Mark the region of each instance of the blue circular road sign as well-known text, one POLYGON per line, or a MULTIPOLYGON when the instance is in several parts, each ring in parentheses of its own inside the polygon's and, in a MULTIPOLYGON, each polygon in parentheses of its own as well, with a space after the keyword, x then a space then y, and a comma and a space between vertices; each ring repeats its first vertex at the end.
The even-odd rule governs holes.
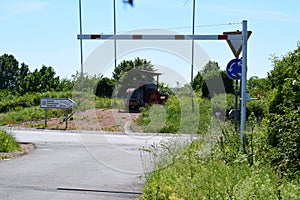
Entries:
POLYGON ((239 80, 241 78, 242 74, 242 60, 240 59, 233 59, 227 64, 226 71, 227 75, 230 79, 235 80, 239 80))

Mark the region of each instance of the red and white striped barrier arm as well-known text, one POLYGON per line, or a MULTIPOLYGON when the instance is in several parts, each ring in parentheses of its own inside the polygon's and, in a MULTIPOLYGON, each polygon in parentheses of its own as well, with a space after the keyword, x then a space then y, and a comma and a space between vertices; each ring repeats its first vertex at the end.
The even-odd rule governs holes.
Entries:
POLYGON ((105 40, 109 39, 126 40, 194 40, 242 40, 242 34, 234 35, 225 35, 227 34, 221 35, 138 35, 140 34, 132 35, 122 35, 102 34, 84 34, 82 35, 77 35, 77 39, 88 40, 105 40))

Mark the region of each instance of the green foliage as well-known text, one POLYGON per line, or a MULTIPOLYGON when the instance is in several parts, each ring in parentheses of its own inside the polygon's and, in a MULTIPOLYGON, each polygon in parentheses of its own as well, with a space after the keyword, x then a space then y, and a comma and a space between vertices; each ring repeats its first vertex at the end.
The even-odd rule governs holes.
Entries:
POLYGON ((174 92, 167 86, 169 85, 166 85, 162 82, 161 81, 158 85, 159 91, 164 94, 173 95, 174 95, 174 92))
POLYGON ((228 77, 225 71, 220 71, 216 72, 212 72, 210 73, 205 75, 205 82, 202 86, 202 96, 206 98, 211 98, 215 95, 220 94, 230 93, 234 93, 234 88, 233 81, 229 78, 228 77))
POLYGON ((95 109, 96 108, 105 108, 109 109, 113 108, 118 109, 124 109, 124 100, 122 99, 118 99, 116 98, 114 99, 106 97, 98 97, 96 96, 94 100, 95 109))
POLYGON ((5 55, 0 56, 0 90, 5 89, 18 91, 20 85, 23 80, 27 75, 29 71, 29 69, 27 65, 23 63, 22 63, 20 69, 19 67, 19 63, 15 58, 13 55, 3 54, 5 55))
POLYGON ((74 83, 70 80, 66 78, 64 78, 60 80, 60 83, 58 87, 57 86, 57 91, 61 91, 65 92, 72 91, 74 86, 74 83))
MULTIPOLYGON (((9 124, 17 124, 25 122, 41 120, 42 119, 44 119, 45 115, 45 109, 38 107, 28 107, 30 108, 26 108, 14 111, 11 111, 7 113, 4 113, 0 114, 0 126, 6 125, 9 124)), ((65 115, 65 110, 63 109, 48 109, 48 113, 47 115, 49 118, 54 117, 59 117, 65 115)))
POLYGON ((269 123, 267 131, 268 137, 267 143, 274 149, 270 155, 272 159, 272 164, 283 176, 294 177, 298 175, 300 170, 300 148, 299 150, 300 142, 300 135, 299 131, 300 123, 300 111, 299 107, 300 97, 300 86, 299 82, 300 72, 300 47, 298 43, 298 48, 292 52, 281 58, 275 57, 273 59, 274 69, 268 74, 268 79, 273 89, 272 98, 269 105, 269 111, 270 113, 268 119, 269 123))
MULTIPOLYGON (((127 72, 134 68, 136 69, 140 69, 150 71, 154 71, 154 70, 153 66, 150 61, 146 61, 145 59, 137 58, 133 59, 135 60, 124 60, 115 68, 112 76, 115 82, 117 82, 125 76, 127 72)), ((152 78, 151 76, 150 78, 152 78)))
POLYGON ((273 166, 277 169, 284 175, 286 175, 290 177, 294 177, 300 174, 300 135, 299 131, 300 123, 300 107, 296 110, 290 111, 284 115, 272 114, 270 116, 270 122, 268 130, 269 135, 268 136, 268 143, 276 150, 269 156, 271 157, 273 166))
POLYGON ((15 138, 4 130, 0 129, 0 152, 7 152, 18 151, 20 150, 20 146, 19 145, 16 141, 15 138))
MULTIPOLYGON (((213 108, 213 112, 214 114, 219 113, 221 118, 225 119, 230 111, 230 110, 235 108, 235 95, 231 94, 218 94, 220 95, 215 95, 211 100, 213 108)), ((248 101, 247 103, 246 116, 249 117, 252 112, 258 121, 264 120, 262 119, 267 116, 268 110, 268 105, 266 100, 264 99, 260 99, 262 100, 248 101)))
POLYGON ((268 108, 267 104, 265 100, 252 100, 254 101, 249 101, 247 102, 246 115, 247 119, 249 117, 251 113, 253 113, 257 120, 260 121, 265 117, 266 117, 268 112, 268 108))
POLYGON ((67 98, 72 96, 71 91, 65 92, 54 92, 34 93, 28 93, 21 96, 22 95, 13 95, 11 92, 7 91, 0 91, 0 113, 8 112, 10 111, 19 110, 27 107, 38 106, 40 103, 40 98, 48 97, 51 98, 67 98))
POLYGON ((219 71, 220 69, 220 65, 219 67, 218 62, 213 61, 209 61, 204 67, 201 71, 202 74, 208 74, 212 72, 219 71))
POLYGON ((267 96, 267 92, 272 89, 268 79, 266 78, 260 78, 256 76, 252 76, 252 78, 251 76, 247 82, 247 89, 251 96, 256 98, 261 99, 267 96))
POLYGON ((219 118, 224 119, 226 118, 226 114, 230 111, 230 109, 234 107, 234 96, 230 94, 217 94, 219 95, 215 95, 212 99, 211 97, 212 111, 212 112, 214 115, 218 115, 219 118))
POLYGON ((165 104, 164 106, 157 109, 155 109, 159 107, 154 107, 154 110, 150 105, 149 107, 141 108, 141 116, 139 117, 138 124, 141 125, 143 133, 144 132, 158 132, 171 133, 175 133, 177 132, 180 125, 181 111, 179 104, 179 100, 174 96, 171 96, 165 104), (165 124, 161 125, 161 123, 162 122, 165 124))
POLYGON ((194 99, 195 103, 194 112, 192 112, 191 101, 190 97, 182 96, 177 94, 169 97, 168 101, 162 106, 158 106, 154 107, 152 106, 141 109, 141 114, 137 122, 141 127, 144 132, 150 132, 173 133, 201 133, 205 132, 208 128, 210 122, 211 114, 211 105, 209 101, 198 98, 194 99))
POLYGON ((19 67, 19 62, 15 59, 13 55, 3 54, 5 55, 0 56, 0 90, 9 90, 16 94, 20 94, 22 95, 28 93, 36 92, 59 91, 64 91, 72 89, 73 83, 65 78, 61 82, 59 77, 54 75, 56 74, 54 70, 51 66, 47 66, 43 65, 40 70, 36 69, 32 72, 29 71, 29 66, 22 62, 19 67))
POLYGON ((192 87, 196 92, 201 90, 202 92, 202 96, 206 98, 212 98, 214 95, 228 93, 234 93, 234 88, 233 81, 229 78, 228 77, 225 71, 221 71, 219 66, 217 62, 209 61, 205 66, 203 70, 198 72, 194 79, 193 78, 192 87))
POLYGON ((108 98, 112 97, 114 86, 115 88, 115 84, 114 80, 111 79, 106 77, 103 78, 101 77, 97 84, 96 90, 95 91, 95 95, 101 97, 110 97, 108 98))
POLYGON ((95 108, 112 108, 112 104, 113 100, 111 98, 103 97, 95 97, 95 108))
POLYGON ((58 91, 60 85, 60 81, 59 77, 55 77, 55 73, 54 69, 50 66, 48 67, 44 65, 40 70, 35 69, 35 70, 27 75, 21 83, 20 85, 20 89, 19 89, 21 94, 24 94, 28 92, 41 92, 54 91, 58 91))
POLYGON ((83 74, 83 78, 81 75, 82 74, 77 71, 75 75, 72 75, 72 81, 74 84, 73 91, 74 91, 80 95, 78 96, 81 96, 82 88, 82 82, 83 84, 85 97, 86 96, 94 95, 95 94, 95 90, 97 87, 97 86, 99 79, 100 78, 95 75, 93 76, 87 74, 83 74))
MULTIPOLYGON (((299 181, 296 177, 293 181, 278 176, 270 165, 261 159, 269 160, 269 157, 263 158, 262 155, 266 156, 265 151, 261 133, 253 134, 253 142, 252 146, 255 160, 252 164, 247 154, 242 154, 240 150, 239 136, 234 131, 231 124, 222 124, 217 143, 214 145, 211 140, 206 140, 206 142, 211 143, 211 149, 206 150, 205 146, 205 140, 195 140, 183 154, 166 167, 157 169, 148 176, 141 199, 157 199, 161 200, 174 199, 239 199, 243 200, 254 199, 297 199, 300 192, 299 181)), ((210 129, 217 131, 219 130, 215 126, 220 126, 217 120, 210 129)), ((174 157, 173 151, 169 151, 169 157, 174 157)), ((153 153, 157 157, 157 152, 149 151, 149 153, 153 153)), ((250 144, 248 144, 246 149, 250 150, 250 144)), ((170 146, 166 147, 163 148, 173 149, 170 146)), ((161 160, 156 158, 155 160, 159 161, 161 160)), ((163 165, 154 165, 158 167, 163 165)))
POLYGON ((196 76, 194 78, 192 82, 192 87, 194 91, 199 92, 197 91, 202 91, 202 87, 205 82, 201 73, 202 72, 198 72, 196 76))
POLYGON ((122 61, 116 68, 113 73, 113 79, 116 83, 116 87, 115 88, 117 97, 121 98, 125 98, 126 96, 126 90, 129 88, 137 88, 143 85, 148 82, 152 82, 154 81, 153 74, 149 73, 145 73, 146 71, 155 72, 154 67, 151 63, 151 62, 144 59, 136 58, 134 61, 130 60, 126 61, 126 60, 122 61), (139 70, 145 70, 144 72, 139 70))

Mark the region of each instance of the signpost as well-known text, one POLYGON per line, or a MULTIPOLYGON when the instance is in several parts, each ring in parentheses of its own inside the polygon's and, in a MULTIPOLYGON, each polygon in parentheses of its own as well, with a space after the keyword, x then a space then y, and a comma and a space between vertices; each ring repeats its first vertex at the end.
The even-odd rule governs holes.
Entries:
POLYGON ((243 69, 240 73, 236 73, 237 68, 236 70, 233 65, 231 69, 229 66, 229 72, 226 70, 229 77, 230 78, 236 81, 236 95, 235 116, 235 127, 236 133, 238 129, 237 124, 238 115, 237 117, 238 109, 238 104, 237 106, 238 98, 238 80, 241 80, 241 106, 240 104, 241 110, 240 116, 241 122, 240 136, 241 138, 241 149, 244 153, 245 151, 245 143, 246 137, 244 131, 245 133, 246 127, 246 102, 247 98, 246 94, 247 74, 247 41, 250 36, 253 32, 247 30, 247 21, 243 19, 242 25, 243 23, 243 30, 241 31, 229 32, 223 32, 223 34, 225 34, 229 36, 240 35, 242 36, 241 40, 235 40, 227 39, 227 43, 228 43, 236 59, 238 59, 241 52, 244 52, 242 53, 242 57, 241 68, 243 69), (240 76, 235 79, 234 75, 238 75, 240 76))
POLYGON ((46 108, 45 113, 45 128, 47 125, 47 116, 48 108, 63 109, 67 110, 66 111, 66 125, 65 129, 67 129, 68 123, 68 110, 75 105, 75 102, 72 100, 68 98, 41 98, 40 101, 40 107, 42 108, 46 108))
POLYGON ((232 59, 228 64, 226 70, 227 75, 230 79, 235 80, 236 85, 235 98, 235 102, 234 117, 235 127, 235 131, 238 132, 238 116, 240 113, 238 110, 238 80, 240 80, 242 73, 242 60, 240 59, 232 59))

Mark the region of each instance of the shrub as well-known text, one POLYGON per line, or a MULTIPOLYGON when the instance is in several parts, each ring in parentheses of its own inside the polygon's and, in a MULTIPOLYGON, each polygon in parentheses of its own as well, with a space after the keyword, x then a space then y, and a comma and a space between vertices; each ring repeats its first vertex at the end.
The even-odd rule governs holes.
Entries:
POLYGON ((0 152, 9 152, 16 151, 20 150, 19 144, 16 142, 15 138, 5 131, 1 129, 0 130, 0 152))
POLYGON ((300 120, 300 107, 298 110, 294 110, 286 113, 285 115, 273 114, 270 115, 270 122, 268 130, 268 143, 274 148, 274 152, 269 156, 271 157, 273 166, 280 171, 282 175, 286 175, 290 177, 295 177, 300 174, 300 134, 299 130, 300 120))
MULTIPOLYGON (((205 146, 203 141, 197 140, 190 145, 185 152, 175 159, 174 162, 163 168, 159 168, 148 176, 141 200, 152 199, 167 200, 172 198, 177 199, 238 199, 242 200, 255 199, 298 199, 300 192, 299 181, 299 177, 291 181, 278 175, 268 163, 257 159, 262 159, 262 153, 268 160, 269 157, 262 147, 265 140, 261 140, 261 134, 254 134, 254 153, 256 157, 256 161, 253 165, 249 162, 247 154, 242 154, 239 150, 239 137, 232 129, 232 124, 227 123, 222 126, 223 132, 222 134, 223 140, 221 140, 208 151, 205 151, 205 146), (256 154, 260 154, 259 158, 256 154)), ((156 158, 150 163, 161 161, 157 157, 161 156, 154 152, 156 158)), ((173 152, 177 152, 172 150, 169 155, 170 157, 174 157, 173 152)), ((157 164, 154 166, 163 166, 157 164)), ((167 148, 172 149, 172 147, 167 148)))
POLYGON ((205 100, 198 98, 194 98, 194 112, 192 112, 191 100, 190 97, 181 96, 177 95, 178 96, 170 96, 167 102, 162 106, 158 109, 151 107, 141 108, 141 114, 137 122, 141 127, 144 132, 150 132, 173 133, 190 133, 188 134, 204 133, 206 132, 210 123, 211 117, 211 104, 209 100, 205 100))
POLYGON ((65 98, 70 97, 72 96, 71 91, 67 92, 55 92, 51 91, 53 92, 35 93, 29 93, 22 95, 24 96, 16 95, 9 95, 6 97, 2 97, 0 103, 0 113, 3 113, 16 110, 20 110, 21 108, 25 108, 35 106, 39 106, 40 102, 40 98, 48 97, 51 98, 65 98))

